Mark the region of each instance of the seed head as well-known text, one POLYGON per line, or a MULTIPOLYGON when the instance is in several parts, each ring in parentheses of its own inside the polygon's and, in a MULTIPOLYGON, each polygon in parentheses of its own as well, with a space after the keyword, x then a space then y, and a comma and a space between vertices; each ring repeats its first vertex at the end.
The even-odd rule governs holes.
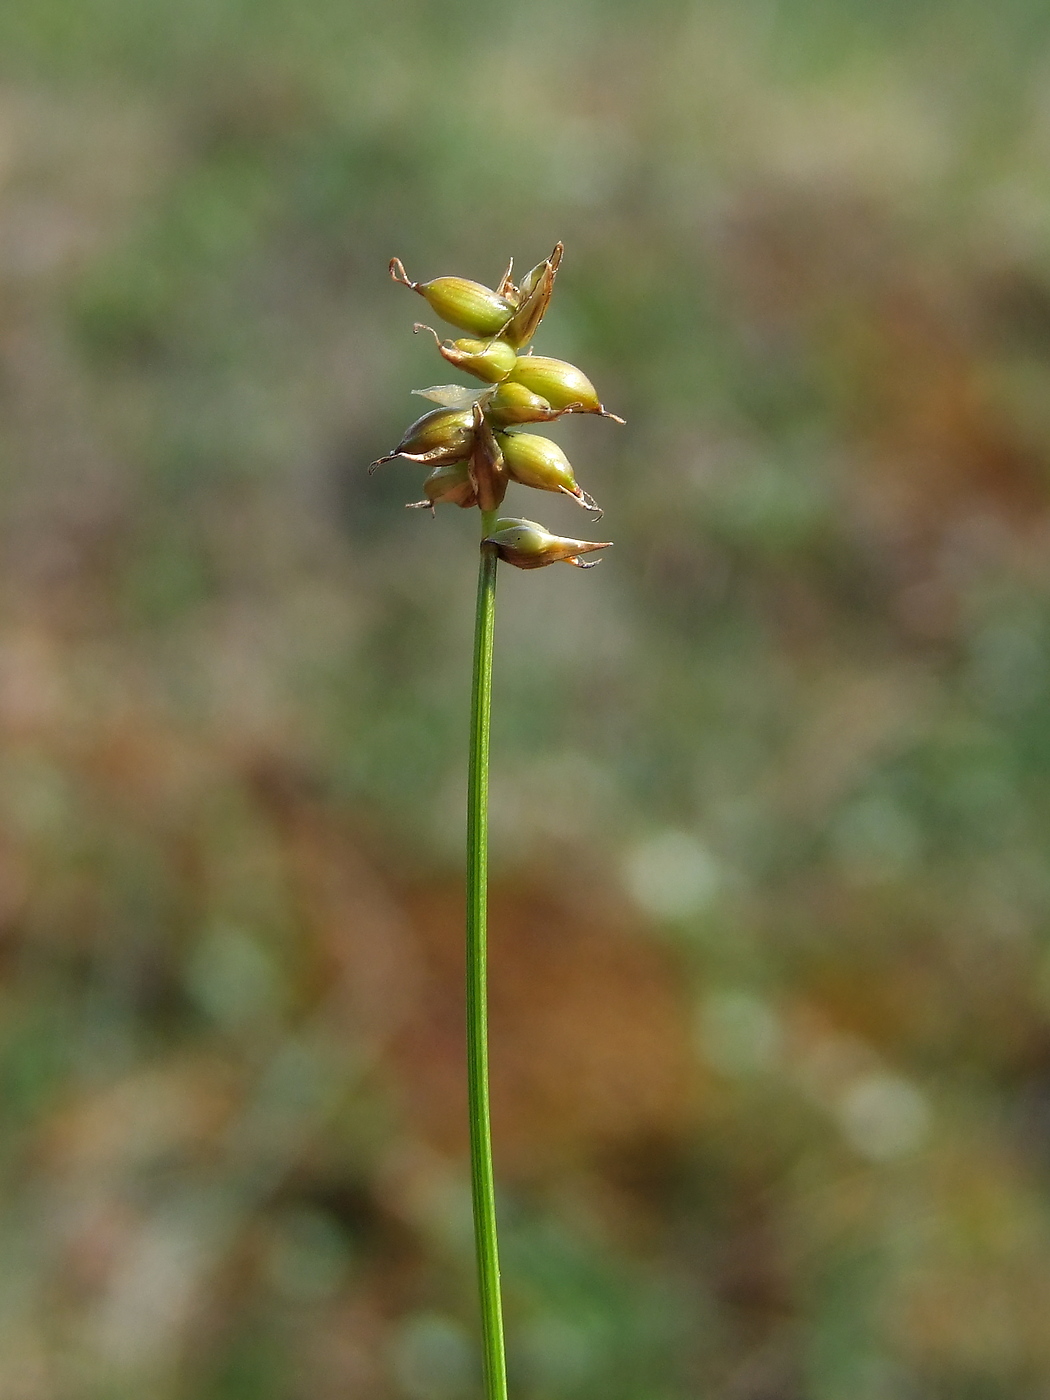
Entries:
MULTIPOLYGON (((548 256, 515 285, 512 259, 495 289, 459 277, 440 277, 424 283, 410 281, 399 258, 390 260, 391 278, 415 290, 447 321, 469 333, 465 338, 442 341, 432 328, 417 322, 415 331, 429 331, 445 361, 483 381, 482 386, 440 385, 412 391, 438 405, 411 425, 396 448, 372 464, 372 468, 398 457, 433 468, 423 484, 424 498, 408 505, 433 511, 438 502, 479 508, 488 516, 500 508, 510 482, 567 495, 600 517, 602 511, 576 481, 572 468, 559 445, 535 433, 520 431, 520 425, 549 422, 569 413, 591 413, 616 418, 605 410, 590 379, 567 361, 519 353, 530 342, 547 309, 563 253, 560 241, 548 256)), ((516 567, 531 570, 557 561, 590 568, 580 557, 609 545, 554 536, 533 521, 508 517, 499 520, 482 544, 516 567)))

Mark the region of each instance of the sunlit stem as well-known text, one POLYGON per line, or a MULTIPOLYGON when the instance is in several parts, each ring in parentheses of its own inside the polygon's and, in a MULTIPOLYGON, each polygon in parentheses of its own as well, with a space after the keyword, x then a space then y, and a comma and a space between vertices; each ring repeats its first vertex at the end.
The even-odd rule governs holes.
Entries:
MULTIPOLYGON (((487 980, 488 787, 492 666, 497 555, 491 546, 481 546, 474 645, 467 816, 467 937, 466 956, 468 1096, 473 1213, 481 1311, 486 1400, 506 1400, 507 1390, 491 1138, 488 1072, 487 980)), ((482 538, 492 533, 498 512, 482 512, 482 538)))

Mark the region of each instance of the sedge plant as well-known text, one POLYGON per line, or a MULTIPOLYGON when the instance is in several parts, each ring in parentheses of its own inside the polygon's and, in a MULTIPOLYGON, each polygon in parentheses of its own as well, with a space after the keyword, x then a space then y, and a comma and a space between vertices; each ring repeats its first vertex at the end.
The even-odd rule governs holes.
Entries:
POLYGON ((495 289, 451 275, 424 282, 411 282, 397 257, 390 262, 391 277, 421 295, 437 315, 467 336, 443 341, 432 328, 417 323, 414 330, 430 332, 445 362, 483 382, 482 386, 442 385, 413 392, 439 405, 412 423, 392 452, 376 460, 370 469, 397 459, 427 467, 422 499, 409 503, 409 508, 431 510, 444 503, 481 511, 481 538, 475 625, 468 770, 466 972, 468 1104, 473 1217, 479 1287, 486 1400, 506 1400, 507 1393, 489 1104, 487 1005, 488 798, 491 690, 497 570, 499 561, 526 570, 563 562, 585 569, 597 562, 582 558, 610 544, 556 536, 532 520, 499 516, 509 482, 568 496, 600 518, 602 511, 577 483, 570 463, 555 442, 525 428, 573 413, 599 414, 623 422, 605 410, 591 382, 579 369, 565 361, 539 356, 527 349, 549 303, 564 247, 560 244, 516 286, 512 261, 495 289))

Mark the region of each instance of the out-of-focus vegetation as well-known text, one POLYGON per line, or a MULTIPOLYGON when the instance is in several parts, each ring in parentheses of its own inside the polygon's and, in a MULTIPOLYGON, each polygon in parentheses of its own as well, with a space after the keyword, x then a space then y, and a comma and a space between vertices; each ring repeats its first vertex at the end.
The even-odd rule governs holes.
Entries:
MULTIPOLYGON (((568 253, 538 346, 578 361, 628 423, 555 427, 617 545, 594 574, 504 572, 497 656, 493 1048, 511 1370, 518 1400, 1036 1400, 1050 1391, 1050 97, 1050 11, 1031 0, 873 5, 864 0, 383 5, 357 0, 36 0, 0 7, 0 1387, 5 1400, 464 1400, 477 1394, 474 1288, 463 1128, 460 847, 475 517, 405 515, 422 473, 404 463, 365 476, 410 415, 409 388, 451 377, 408 328, 426 307, 385 279, 392 253, 418 278, 451 271, 493 282, 511 251, 526 268, 563 237, 568 253)), ((576 534, 583 516, 551 498, 543 523, 576 534)))

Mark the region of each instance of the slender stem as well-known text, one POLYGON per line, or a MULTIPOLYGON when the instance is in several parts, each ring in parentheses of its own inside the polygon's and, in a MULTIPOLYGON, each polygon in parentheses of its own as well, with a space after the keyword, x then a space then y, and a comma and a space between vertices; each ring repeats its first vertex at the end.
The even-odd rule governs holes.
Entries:
MULTIPOLYGON (((487 926, 488 790, 491 688, 497 555, 491 547, 481 547, 474 643, 467 819, 467 946, 466 950, 468 1094, 473 1215, 481 1310, 486 1400, 506 1400, 507 1394, 489 1105, 487 1010, 487 926)), ((482 537, 492 530, 497 511, 482 513, 482 537)))

